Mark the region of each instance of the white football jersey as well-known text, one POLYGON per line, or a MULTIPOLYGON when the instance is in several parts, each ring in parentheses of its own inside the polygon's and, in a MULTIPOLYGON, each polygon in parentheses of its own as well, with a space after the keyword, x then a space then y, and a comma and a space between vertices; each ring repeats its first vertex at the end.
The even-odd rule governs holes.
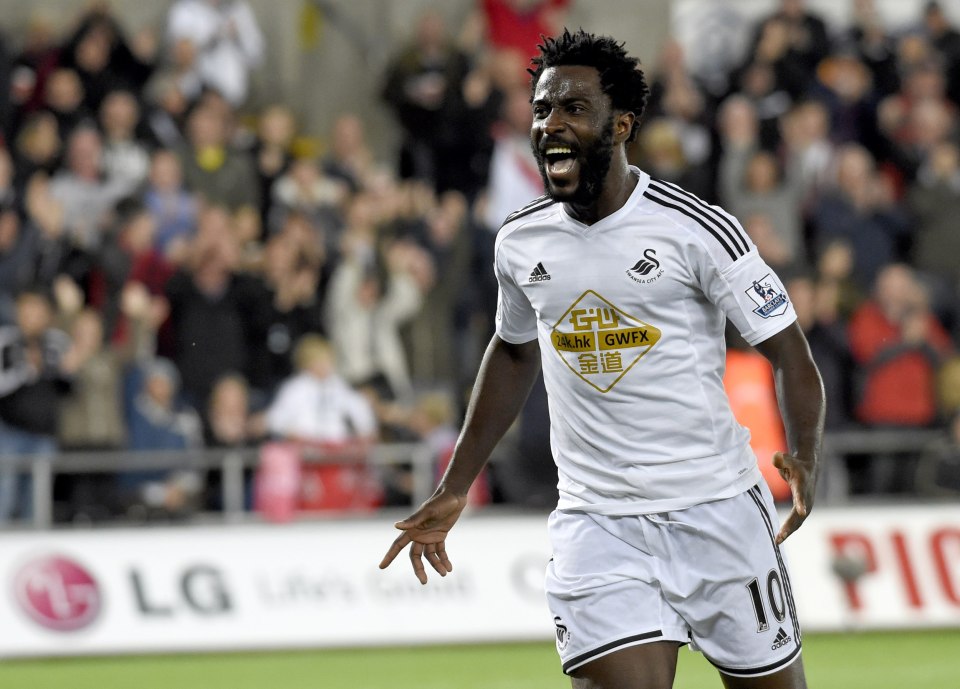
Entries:
POLYGON ((621 209, 589 227, 567 215, 562 205, 544 196, 508 217, 496 239, 495 270, 499 286, 496 330, 499 337, 514 344, 538 339, 550 409, 552 450, 559 472, 559 507, 605 514, 640 514, 674 510, 739 494, 763 479, 749 445, 749 432, 734 419, 722 382, 725 364, 724 322, 729 317, 749 344, 757 344, 787 327, 797 317, 783 287, 735 218, 676 186, 655 180, 633 167, 639 184, 621 209))

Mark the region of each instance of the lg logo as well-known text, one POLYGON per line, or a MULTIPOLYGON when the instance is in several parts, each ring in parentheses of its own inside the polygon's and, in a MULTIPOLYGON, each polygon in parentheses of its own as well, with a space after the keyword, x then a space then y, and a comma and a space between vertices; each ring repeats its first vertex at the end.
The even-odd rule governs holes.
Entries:
POLYGON ((88 626, 98 617, 102 604, 101 592, 97 582, 89 571, 75 561, 62 556, 50 556, 32 561, 19 570, 14 579, 14 587, 16 598, 22 610, 35 622, 48 629, 67 632, 81 629, 88 626))

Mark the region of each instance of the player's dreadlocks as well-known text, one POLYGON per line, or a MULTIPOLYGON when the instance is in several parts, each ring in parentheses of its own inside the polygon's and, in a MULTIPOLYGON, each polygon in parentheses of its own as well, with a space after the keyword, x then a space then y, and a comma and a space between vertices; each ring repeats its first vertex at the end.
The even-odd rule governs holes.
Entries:
POLYGON ((649 93, 648 87, 638 59, 627 55, 624 44, 608 36, 598 36, 579 29, 574 33, 565 28, 563 34, 555 38, 543 37, 543 43, 538 46, 541 55, 530 60, 537 68, 527 70, 532 75, 531 94, 535 90, 540 77, 546 68, 565 65, 588 66, 598 69, 602 91, 610 97, 613 109, 634 112, 635 118, 628 142, 632 142, 637 136, 649 93))

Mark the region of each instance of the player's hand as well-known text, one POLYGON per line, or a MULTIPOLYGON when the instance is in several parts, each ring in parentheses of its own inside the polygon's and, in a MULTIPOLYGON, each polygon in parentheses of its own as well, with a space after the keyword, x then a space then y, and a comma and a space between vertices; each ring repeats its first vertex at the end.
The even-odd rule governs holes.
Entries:
POLYGON ((406 519, 396 523, 395 527, 403 532, 394 541, 379 565, 381 569, 388 567, 396 557, 407 545, 411 544, 409 555, 414 572, 421 584, 427 584, 427 577, 422 558, 425 557, 440 576, 446 576, 453 568, 445 550, 445 541, 447 534, 459 517, 466 505, 466 497, 456 495, 441 488, 412 515, 406 519))
POLYGON ((773 463, 785 481, 789 484, 792 493, 793 505, 792 510, 784 522, 776 539, 778 545, 799 528, 813 507, 816 479, 814 462, 781 452, 775 452, 773 459, 773 463))

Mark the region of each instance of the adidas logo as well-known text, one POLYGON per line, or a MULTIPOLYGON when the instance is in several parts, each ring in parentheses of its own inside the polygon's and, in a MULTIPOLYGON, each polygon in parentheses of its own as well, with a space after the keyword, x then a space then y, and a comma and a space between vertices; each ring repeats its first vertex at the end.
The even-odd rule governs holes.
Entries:
POLYGON ((550 281, 551 277, 541 262, 538 263, 531 273, 528 282, 532 283, 535 282, 550 281))
POLYGON ((792 638, 786 634, 782 627, 780 627, 773 643, 771 646, 771 650, 776 650, 786 645, 792 641, 792 638))

